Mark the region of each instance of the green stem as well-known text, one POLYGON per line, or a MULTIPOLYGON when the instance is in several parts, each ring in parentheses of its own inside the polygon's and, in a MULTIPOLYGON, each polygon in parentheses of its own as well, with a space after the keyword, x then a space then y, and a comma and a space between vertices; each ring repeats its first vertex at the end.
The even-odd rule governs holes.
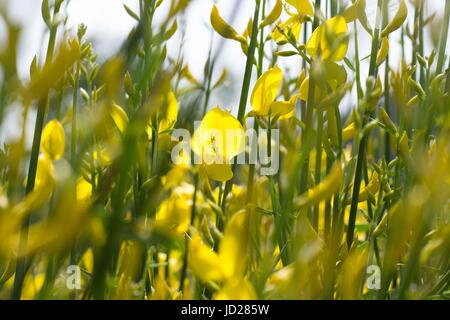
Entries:
MULTIPOLYGON (((354 181, 351 205, 347 233, 347 245, 349 250, 353 242, 354 232, 359 199, 359 196, 364 167, 364 162, 366 158, 366 152, 369 135, 366 133, 362 138, 359 146, 357 162, 354 181)), ((372 44, 370 65, 369 68, 369 77, 374 77, 376 74, 376 57, 378 52, 379 42, 379 25, 381 8, 383 7, 385 0, 378 0, 378 7, 376 20, 377 24, 374 34, 372 44)), ((367 115, 363 115, 363 125, 367 124, 367 115)))
MULTIPOLYGON (((188 249, 189 243, 190 233, 188 230, 187 233, 185 237, 185 251, 183 259, 183 263, 181 271, 179 289, 180 292, 183 292, 184 288, 184 284, 187 273, 188 255, 188 249)), ((198 173, 196 173, 194 179, 194 190, 192 203, 191 212, 190 226, 193 226, 195 221, 196 213, 196 198, 198 187, 198 173)))
POLYGON ((207 73, 205 81, 206 86, 205 87, 205 94, 202 117, 204 115, 205 115, 207 110, 210 98, 211 92, 211 88, 212 76, 214 69, 214 62, 216 62, 212 59, 212 41, 211 44, 208 55, 208 59, 206 65, 206 69, 207 73))
MULTIPOLYGON (((249 163, 249 172, 247 182, 247 192, 246 199, 248 204, 253 202, 254 183, 255 175, 255 163, 249 163)), ((260 33, 258 51, 258 59, 257 78, 261 77, 263 72, 264 52, 264 30, 265 29, 261 28, 260 33)), ((259 232, 258 228, 253 227, 259 225, 259 217, 254 215, 255 211, 252 206, 247 210, 249 210, 249 218, 252 222, 250 224, 250 228, 254 228, 251 233, 254 236, 256 249, 258 250, 259 244, 259 237, 258 239, 259 232)), ((256 136, 253 138, 257 139, 259 125, 255 118, 253 125, 253 129, 256 136)), ((265 16, 266 2, 267 1, 263 0, 262 7, 261 20, 264 20, 265 16)), ((258 256, 258 254, 254 255, 251 255, 251 257, 258 256)), ((258 150, 252 150, 250 152, 255 152, 258 150)), ((252 143, 251 147, 254 145, 252 143)))
POLYGON ((356 20, 353 24, 354 26, 354 35, 355 55, 355 70, 356 78, 357 92, 358 104, 361 97, 362 99, 363 92, 361 84, 360 63, 358 38, 357 25, 356 20))
MULTIPOLYGON (((26 189, 26 194, 31 193, 34 189, 36 177, 38 161, 40 149, 41 139, 47 107, 49 102, 47 96, 39 101, 34 131, 33 141, 28 171, 26 189)), ((17 260, 12 298, 16 300, 20 299, 22 291, 23 282, 25 277, 28 262, 26 257, 22 257, 17 260)), ((30 215, 27 215, 24 219, 21 230, 20 235, 18 255, 20 256, 26 249, 28 240, 28 231, 30 223, 30 215)), ((52 59, 55 46, 58 25, 55 23, 50 30, 49 40, 48 44, 45 65, 49 64, 52 59)), ((53 17, 57 15, 59 11, 61 3, 57 3, 54 8, 53 17)))
POLYGON ((449 29, 450 15, 450 0, 446 0, 444 18, 443 27, 441 35, 439 52, 438 56, 438 60, 436 69, 436 73, 438 74, 442 72, 442 69, 444 65, 446 47, 447 43, 449 29))
MULTIPOLYGON (((314 180, 315 186, 319 184, 321 179, 322 157, 322 147, 323 131, 324 121, 323 112, 319 111, 317 115, 318 121, 316 144, 315 172, 315 182, 314 180)), ((315 230, 318 231, 319 225, 319 204, 317 204, 313 210, 312 224, 315 230)))
MULTIPOLYGON (((254 55, 256 50, 259 25, 260 6, 261 2, 260 0, 256 0, 255 10, 254 14, 253 23, 252 34, 248 51, 244 76, 239 106, 238 115, 238 120, 244 125, 246 107, 250 88, 252 72, 254 61, 254 55)), ((233 183, 232 179, 227 181, 225 187, 221 204, 223 212, 225 213, 226 201, 228 194, 231 190, 233 183)), ((234 174, 236 165, 233 163, 232 170, 234 174)))
POLYGON ((77 107, 78 99, 79 79, 79 75, 80 69, 79 64, 77 64, 75 74, 75 78, 73 91, 72 104, 72 110, 71 143, 70 154, 72 166, 75 162, 76 153, 77 135, 77 107))
MULTIPOLYGON (((312 58, 310 67, 309 86, 305 125, 306 129, 305 136, 303 140, 302 153, 304 153, 303 161, 301 169, 301 173, 300 182, 299 193, 305 193, 308 187, 309 163, 309 154, 311 150, 311 140, 313 136, 313 121, 315 89, 315 85, 312 72, 314 68, 314 61, 312 58)), ((319 18, 317 14, 315 14, 312 29, 312 33, 318 27, 319 23, 319 18)), ((315 5, 315 12, 318 13, 320 9, 321 4, 321 0, 316 0, 315 5)))
MULTIPOLYGON (((384 104, 386 112, 390 117, 391 115, 390 106, 389 73, 389 65, 390 61, 389 52, 388 54, 385 61, 384 89, 385 87, 384 96, 384 104)), ((391 152, 391 146, 389 134, 385 131, 385 152, 384 157, 385 155, 385 159, 388 163, 390 161, 392 157, 391 152)), ((388 4, 386 0, 383 10, 383 14, 385 19, 389 18, 388 17, 388 4)), ((389 37, 389 35, 386 36, 389 37)))
MULTIPOLYGON (((420 0, 419 11, 419 22, 418 20, 419 28, 419 46, 418 50, 421 57, 424 57, 424 0, 422 0, 421 2, 420 0)), ((420 67, 420 82, 422 86, 424 86, 425 76, 425 69, 421 64, 420 67)))

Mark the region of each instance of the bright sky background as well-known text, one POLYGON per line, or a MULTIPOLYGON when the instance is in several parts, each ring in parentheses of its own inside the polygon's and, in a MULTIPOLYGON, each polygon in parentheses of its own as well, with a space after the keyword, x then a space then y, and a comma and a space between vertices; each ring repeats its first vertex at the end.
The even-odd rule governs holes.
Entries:
MULTIPOLYGON (((136 23, 124 10, 123 3, 138 12, 138 0, 71 0, 67 9, 69 18, 67 25, 75 31, 79 23, 85 23, 88 27, 87 37, 94 41, 94 48, 101 58, 109 57, 121 45, 131 29, 136 23)), ((45 30, 40 8, 41 0, 0 0, 0 4, 6 2, 12 18, 24 28, 19 50, 19 71, 21 78, 26 79, 28 75, 29 66, 35 54, 39 53, 42 62, 43 49, 46 45, 45 30)), ((209 16, 214 0, 193 0, 186 13, 184 22, 179 21, 179 25, 185 32, 185 40, 182 45, 183 55, 193 73, 201 79, 210 44, 211 30, 209 22, 209 16)), ((242 81, 245 58, 238 43, 231 41, 226 41, 215 72, 219 74, 224 66, 228 68, 230 76, 226 95, 212 95, 210 108, 218 103, 223 107, 235 110, 238 103, 240 88, 242 81)), ((245 29, 248 20, 252 15, 254 0, 236 0, 241 2, 238 12, 232 13, 235 0, 218 0, 217 3, 221 14, 226 20, 231 21, 237 30, 241 32, 245 29)), ((428 12, 437 11, 437 18, 441 20, 445 0, 425 0, 428 12)), ((289 67, 293 73, 299 68, 299 58, 287 58, 279 61, 282 67, 289 67)), ((361 29, 360 33, 361 41, 360 48, 362 57, 369 54, 370 46, 367 35, 361 29)), ((375 18, 375 1, 367 1, 367 13, 372 22, 375 18)), ((394 41, 391 41, 391 56, 394 61, 399 61, 400 53, 394 41)), ((174 40, 169 48, 169 54, 176 56, 180 48, 180 41, 174 40)), ((391 0, 391 16, 395 13, 399 0, 391 0)), ((426 54, 429 54, 431 46, 430 35, 426 34, 426 54)), ((213 43, 216 48, 221 40, 218 35, 214 35, 213 43)), ((367 61, 362 64, 363 75, 367 68, 367 61)), ((349 56, 353 56, 353 45, 349 49, 349 56)), ((162 19, 161 14, 155 20, 162 19)), ((2 32, 0 24, 0 40, 2 32)), ((0 141, 3 135, 0 131, 0 141)), ((274 0, 269 0, 272 5, 274 0)), ((407 52, 408 57, 412 53, 407 52)))
MULTIPOLYGON (((68 9, 69 20, 68 25, 75 30, 79 23, 85 23, 88 27, 88 37, 95 41, 94 47, 101 57, 107 57, 117 49, 126 37, 128 33, 135 24, 134 20, 128 16, 123 7, 123 3, 138 12, 138 0, 71 0, 68 9)), ((214 0, 193 0, 186 13, 186 19, 184 23, 186 34, 186 38, 183 44, 184 55, 188 62, 195 75, 201 76, 205 60, 207 56, 210 40, 209 16, 214 0)), ((20 50, 20 75, 27 76, 29 64, 36 52, 42 52, 42 48, 46 43, 44 36, 44 25, 40 13, 41 0, 6 0, 12 15, 23 27, 23 35, 20 50)), ((233 19, 233 24, 237 30, 242 31, 246 25, 248 20, 252 15, 254 0, 240 0, 240 8, 236 14, 232 12, 235 0, 217 0, 218 5, 221 15, 228 20, 233 19)), ((244 62, 244 57, 238 44, 228 40, 221 55, 222 65, 226 65, 237 76, 242 73, 244 62)), ((425 0, 428 7, 429 12, 438 11, 438 16, 442 14, 445 0, 425 0)), ((374 19, 376 1, 367 1, 367 11, 369 18, 374 19)), ((395 12, 399 0, 391 0, 391 15, 395 12)), ((179 43, 174 43, 170 49, 174 55, 179 48, 179 43)), ((216 46, 221 39, 216 35, 214 39, 216 46)), ((288 64, 295 64, 295 61, 289 60, 288 64)), ((360 31, 362 38, 368 37, 360 31)), ((361 50, 370 49, 363 45, 361 50)))

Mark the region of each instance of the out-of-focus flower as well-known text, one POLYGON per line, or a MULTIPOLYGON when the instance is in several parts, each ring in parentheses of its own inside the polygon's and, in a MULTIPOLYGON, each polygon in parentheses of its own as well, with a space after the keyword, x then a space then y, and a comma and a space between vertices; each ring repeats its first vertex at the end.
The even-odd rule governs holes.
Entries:
POLYGON ((241 123, 228 112, 221 110, 218 106, 208 112, 202 120, 200 125, 194 133, 192 140, 192 148, 196 155, 200 157, 208 175, 211 179, 219 181, 226 181, 231 179, 233 175, 231 168, 230 161, 236 156, 244 151, 245 145, 245 135, 241 123))
POLYGON ((281 69, 277 66, 266 71, 257 81, 251 96, 251 103, 254 114, 261 116, 267 116, 269 113, 272 117, 279 116, 283 116, 292 115, 295 108, 295 99, 288 101, 275 101, 279 93, 283 75, 281 69))
POLYGON ((64 129, 59 121, 54 119, 47 123, 47 124, 43 130, 41 144, 41 150, 49 159, 54 160, 58 160, 64 155, 65 145, 65 136, 64 129))
POLYGON ((327 20, 314 31, 307 43, 306 48, 308 54, 313 57, 319 56, 321 59, 325 60, 329 59, 333 61, 339 61, 345 58, 348 48, 348 34, 347 21, 341 16, 337 16, 327 20))

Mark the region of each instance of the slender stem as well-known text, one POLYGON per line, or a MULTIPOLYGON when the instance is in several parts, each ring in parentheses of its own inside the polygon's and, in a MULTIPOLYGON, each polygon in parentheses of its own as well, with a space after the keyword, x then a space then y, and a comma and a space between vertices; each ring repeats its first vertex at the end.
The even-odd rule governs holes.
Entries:
POLYGON ((360 63, 358 38, 357 25, 356 20, 353 24, 354 26, 354 35, 355 55, 355 72, 357 89, 357 93, 358 103, 361 98, 362 98, 363 92, 361 84, 360 63))
POLYGON ((205 115, 207 110, 210 98, 211 93, 211 89, 212 77, 214 69, 215 62, 212 58, 212 40, 211 43, 208 55, 208 59, 206 65, 206 69, 207 73, 205 81, 206 86, 205 87, 205 95, 204 100, 203 111, 202 116, 205 115))
MULTIPOLYGON (((187 273, 188 255, 189 250, 188 250, 190 234, 189 230, 188 230, 185 237, 185 250, 183 259, 183 263, 181 271, 179 289, 180 292, 183 292, 184 288, 184 284, 187 273)), ((198 187, 198 173, 196 173, 194 179, 194 190, 192 202, 191 213, 190 226, 193 226, 195 221, 196 213, 196 202, 197 196, 196 198, 198 187)))
MULTIPOLYGON (((305 155, 309 155, 311 148, 311 141, 313 134, 313 118, 315 89, 315 85, 313 77, 311 72, 314 68, 314 59, 311 60, 310 70, 309 85, 307 106, 305 123, 306 129, 302 151, 305 155)), ((299 192, 303 193, 307 190, 307 186, 309 171, 309 156, 305 156, 303 159, 303 164, 301 168, 301 174, 299 192)), ((317 28, 319 24, 319 20, 318 13, 320 10, 321 2, 320 0, 316 0, 315 5, 315 14, 313 22, 312 33, 317 28)))
MULTIPOLYGON (((317 115, 318 126, 317 128, 316 147, 315 170, 315 179, 314 183, 317 185, 319 184, 321 179, 322 157, 322 147, 323 131, 324 121, 323 112, 319 111, 317 115)), ((319 225, 319 204, 317 204, 313 210, 312 224, 315 230, 318 231, 319 225)))
MULTIPOLYGON (((364 162, 366 158, 366 151, 368 140, 368 134, 366 133, 362 138, 359 145, 358 155, 354 181, 351 205, 347 233, 347 245, 349 249, 353 242, 354 232, 359 199, 359 196, 364 167, 364 162)), ((374 77, 376 74, 376 57, 378 52, 380 27, 380 12, 385 0, 378 0, 378 6, 376 21, 376 28, 374 32, 372 44, 370 65, 369 68, 369 77, 374 77)), ((363 115, 363 125, 367 124, 367 115, 363 115)))
POLYGON ((259 17, 261 0, 256 0, 255 12, 254 16, 253 23, 252 35, 248 51, 246 64, 243 82, 240 100, 238 114, 238 119, 242 124, 244 120, 245 113, 249 92, 253 66, 254 62, 254 56, 256 49, 257 44, 258 28, 259 17))
MULTIPOLYGON (((324 233, 325 241, 328 245, 330 244, 331 220, 331 199, 327 199, 326 204, 325 202, 324 221, 324 233)), ((333 163, 333 159, 327 156, 326 163, 326 173, 327 175, 330 171, 332 167, 333 163)))
MULTIPOLYGON (((419 19, 418 23, 419 27, 419 45, 418 52, 423 58, 424 56, 424 0, 421 0, 419 6, 419 19)), ((424 85, 425 77, 425 70, 424 66, 420 65, 420 82, 422 86, 424 85)))
MULTIPOLYGON (((384 88, 385 88, 384 95, 384 104, 386 112, 389 116, 391 115, 390 104, 389 76, 390 68, 389 70, 390 57, 388 52, 385 63, 384 88)), ((385 132, 385 160, 389 162, 390 161, 392 156, 391 153, 391 146, 389 134, 385 132)), ((388 9, 387 1, 386 0, 383 10, 383 14, 385 19, 389 18, 388 17, 389 10, 388 9)), ((389 35, 386 36, 389 37, 389 35)))
POLYGON ((436 71, 437 74, 441 73, 445 62, 445 54, 448 36, 450 19, 450 0, 446 0, 443 26, 441 35, 439 51, 437 64, 436 71))
POLYGON ((77 136, 77 110, 78 98, 79 80, 79 76, 80 68, 78 63, 75 71, 75 75, 72 102, 72 115, 71 138, 71 143, 70 154, 72 165, 75 163, 76 152, 77 136))
MULTIPOLYGON (((238 115, 238 120, 244 125, 244 121, 245 113, 249 92, 255 53, 257 44, 257 40, 259 25, 260 6, 261 2, 260 0, 256 0, 253 22, 252 34, 248 51, 244 76, 239 106, 238 115)), ((226 200, 228 194, 231 190, 233 183, 232 179, 227 181, 225 187, 222 200, 221 206, 225 214, 226 200)), ((235 171, 235 164, 233 164, 232 168, 233 174, 235 171)))
MULTIPOLYGON (((31 153, 28 171, 26 189, 26 195, 34 191, 41 140, 42 132, 44 124, 47 107, 49 102, 47 96, 39 101, 35 124, 32 148, 31 153)), ((22 257, 17 260, 12 298, 16 300, 20 299, 21 296, 23 283, 26 272, 28 262, 26 257, 22 257)), ((26 250, 28 239, 28 230, 30 223, 30 216, 27 214, 23 222, 20 234, 19 247, 19 255, 26 250)), ((55 45, 58 26, 55 22, 50 31, 45 64, 49 64, 52 61, 55 45)), ((54 7, 53 17, 55 17, 59 11, 61 3, 60 3, 54 7)))
MULTIPOLYGON (((255 174, 255 165, 251 160, 249 166, 249 172, 247 182, 247 193, 246 197, 247 203, 253 203, 254 184, 255 174)), ((258 59, 257 78, 261 77, 263 72, 264 56, 264 30, 265 29, 261 28, 259 36, 258 59)), ((254 215, 255 211, 252 206, 248 209, 249 213, 249 219, 253 221, 250 224, 250 228, 254 228, 251 233, 254 237, 257 250, 259 246, 259 231, 257 227, 255 227, 259 225, 259 219, 258 215, 254 215)), ((259 128, 259 125, 255 118, 253 125, 253 129, 255 134, 254 138, 257 139, 257 136, 259 128)), ((261 20, 265 19, 266 0, 262 0, 262 5, 261 20)), ((258 151, 256 150, 250 150, 250 154, 258 151)), ((253 141, 250 146, 252 149, 253 145, 253 141)), ((251 255, 252 257, 255 255, 251 255)))

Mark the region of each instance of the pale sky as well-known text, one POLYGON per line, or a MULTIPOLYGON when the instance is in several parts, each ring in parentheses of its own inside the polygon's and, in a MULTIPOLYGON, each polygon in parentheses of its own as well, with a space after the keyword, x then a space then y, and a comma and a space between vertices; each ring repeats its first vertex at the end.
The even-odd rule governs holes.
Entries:
MULTIPOLYGON (((71 0, 67 8, 69 19, 67 25, 75 31, 78 24, 83 23, 88 26, 87 36, 94 41, 94 49, 102 58, 107 57, 116 51, 136 23, 124 10, 123 3, 136 11, 138 7, 138 0, 71 0)), ((233 25, 240 33, 244 30, 250 17, 254 6, 254 0, 240 0, 240 6, 237 13, 232 12, 236 0, 193 0, 187 10, 184 23, 179 20, 179 25, 185 32, 186 38, 182 45, 183 55, 194 75, 201 79, 210 44, 211 30, 209 20, 210 12, 214 2, 217 2, 220 14, 228 21, 233 20, 233 25)), ((22 26, 23 32, 19 50, 19 73, 22 79, 27 79, 29 67, 35 53, 39 57, 43 57, 43 49, 46 45, 45 30, 41 15, 41 0, 0 0, 0 4, 6 3, 12 18, 22 26)), ((227 84, 227 96, 212 95, 210 107, 217 105, 235 110, 238 104, 240 88, 242 81, 245 58, 239 45, 233 41, 226 41, 216 68, 216 73, 220 73, 223 67, 228 68, 230 75, 230 80, 227 84)), ((442 19, 445 0, 425 0, 428 12, 437 11, 437 18, 442 19)), ((361 58, 369 54, 370 44, 367 34, 361 30, 359 34, 361 39, 360 44, 361 58)), ((288 67, 293 72, 297 72, 299 64, 299 58, 283 58, 280 62, 281 67, 288 67)), ((399 61, 400 53, 394 37, 389 50, 393 61, 399 61)), ((169 46, 169 54, 173 56, 177 55, 180 48, 180 44, 175 37, 169 46)), ((367 1, 367 13, 370 20, 375 20, 375 1, 367 1)), ((390 10, 391 16, 395 13, 399 0, 391 0, 390 10)), ((430 36, 426 34, 427 43, 425 52, 429 55, 431 46, 430 36)), ((215 49, 222 39, 215 33, 213 41, 215 49)), ((362 73, 367 71, 367 60, 362 63, 362 73)), ((351 41, 348 57, 353 57, 353 46, 351 41)), ((161 12, 154 20, 163 19, 161 12)), ((0 42, 2 38, 2 28, 0 24, 0 42)), ((269 8, 275 0, 269 0, 269 8)), ((0 131, 0 142, 3 135, 0 131)))
MULTIPOLYGON (((117 49, 135 24, 134 20, 128 16, 123 7, 124 3, 137 12, 138 8, 138 0, 71 0, 68 9, 69 20, 68 25, 75 30, 79 23, 85 23, 88 27, 88 37, 95 40, 94 47, 101 57, 106 57, 117 49)), ((186 38, 183 44, 184 55, 192 71, 200 77, 207 56, 210 40, 209 16, 214 0, 193 0, 186 13, 186 20, 185 24, 186 38)), ((20 73, 23 78, 27 75, 29 64, 36 52, 42 51, 43 37, 44 26, 40 13, 41 0, 6 0, 12 15, 23 27, 23 35, 20 50, 20 73)), ((240 0, 240 7, 237 14, 233 15, 232 9, 236 0, 218 0, 217 3, 221 14, 226 20, 233 16, 233 24, 238 31, 242 31, 246 26, 248 19, 252 16, 253 0, 240 0)), ((220 63, 230 68, 232 73, 238 74, 242 72, 245 59, 238 44, 232 41, 227 41, 221 56, 220 63)), ((429 11, 438 11, 438 16, 443 14, 444 0, 426 0, 429 11)), ((375 1, 367 1, 367 11, 369 18, 373 20, 375 15, 375 1)), ((175 40, 170 48, 170 52, 175 55, 179 49, 179 43, 175 40)), ((391 0, 391 15, 395 12, 399 0, 391 0)), ((217 45, 221 39, 216 34, 213 41, 217 45)), ((362 38, 367 38, 366 34, 360 32, 362 38)), ((361 46, 363 51, 368 48, 361 46)))

